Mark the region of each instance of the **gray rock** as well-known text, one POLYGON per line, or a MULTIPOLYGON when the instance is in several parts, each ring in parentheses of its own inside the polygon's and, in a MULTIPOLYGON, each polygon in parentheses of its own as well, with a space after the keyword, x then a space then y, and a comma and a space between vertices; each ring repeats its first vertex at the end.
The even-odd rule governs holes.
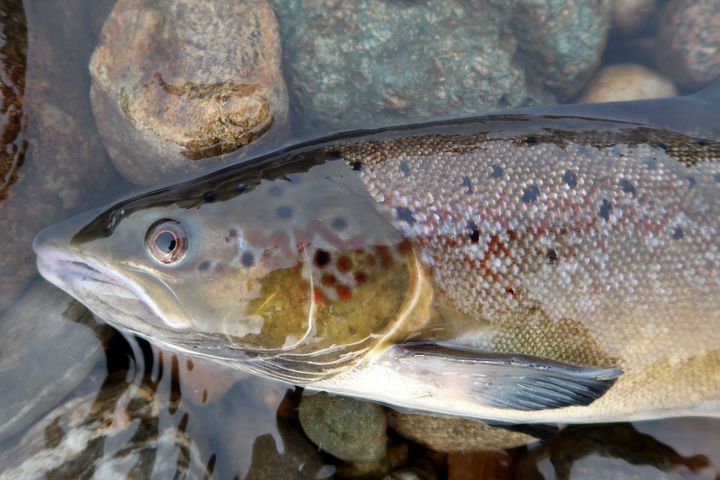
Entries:
POLYGON ((350 462, 377 462, 385 457, 387 440, 386 433, 387 422, 384 409, 379 405, 348 398, 319 393, 302 397, 299 408, 299 418, 304 431, 310 439, 321 449, 342 460, 350 462))
POLYGON ((98 362, 104 362, 104 353, 101 339, 109 336, 109 328, 95 323, 89 311, 75 300, 44 280, 37 280, 17 302, 0 317, 0 406, 0 440, 15 434, 45 413, 75 388, 98 362))
POLYGON ((597 64, 605 43, 610 14, 610 0, 555 0, 540 2, 529 0, 496 1, 487 0, 432 2, 370 0, 347 2, 340 0, 273 0, 281 25, 286 65, 301 122, 341 129, 359 125, 372 126, 446 115, 473 114, 494 109, 554 101, 556 96, 565 99, 577 92, 597 64))
POLYGON ((220 155, 233 152, 283 129, 286 124, 288 105, 287 93, 280 67, 281 52, 276 16, 265 0, 236 1, 232 0, 119 0, 103 27, 100 44, 94 52, 90 65, 92 80, 91 98, 97 124, 108 152, 122 174, 134 183, 151 184, 175 175, 200 171, 230 161, 220 155))
POLYGON ((158 417, 163 406, 156 401, 152 390, 131 384, 119 383, 104 389, 99 393, 73 399, 49 413, 25 435, 17 445, 0 453, 0 479, 78 478, 202 478, 205 469, 198 446, 185 432, 187 416, 176 425, 171 422, 159 422, 158 417))
POLYGON ((660 32, 655 51, 658 64, 662 71, 680 86, 691 88, 698 88, 706 85, 720 77, 720 0, 671 0, 661 16, 660 32))
POLYGON ((388 414, 388 420, 390 427, 403 436, 420 444, 437 451, 450 453, 459 452, 472 452, 512 448, 530 443, 536 439, 528 434, 511 431, 503 428, 490 426, 480 421, 455 417, 447 417, 418 414, 408 414, 393 411, 388 414))
POLYGON ((307 441, 301 434, 280 421, 277 426, 282 440, 281 445, 277 445, 273 435, 267 434, 257 437, 253 446, 252 455, 252 464, 244 480, 286 479, 291 480, 331 478, 334 472, 334 467, 325 464, 314 446, 307 441))

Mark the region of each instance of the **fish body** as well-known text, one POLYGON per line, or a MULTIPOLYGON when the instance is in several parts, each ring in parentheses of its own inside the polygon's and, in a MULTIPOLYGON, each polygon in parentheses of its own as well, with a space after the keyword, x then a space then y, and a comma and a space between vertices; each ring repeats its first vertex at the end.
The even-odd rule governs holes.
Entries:
POLYGON ((720 413, 720 155, 718 86, 696 97, 606 105, 528 110, 344 135, 313 141, 175 185, 148 192, 45 230, 35 240, 39 271, 111 324, 173 349, 309 388, 356 396, 406 408, 508 422, 599 422, 720 413))

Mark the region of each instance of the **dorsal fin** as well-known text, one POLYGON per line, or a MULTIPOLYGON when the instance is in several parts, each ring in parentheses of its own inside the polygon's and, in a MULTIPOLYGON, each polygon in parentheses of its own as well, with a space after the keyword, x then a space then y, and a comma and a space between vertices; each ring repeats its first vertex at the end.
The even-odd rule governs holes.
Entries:
POLYGON ((717 104, 720 109, 720 78, 714 82, 714 83, 702 90, 692 95, 703 100, 709 103, 713 103, 717 104))

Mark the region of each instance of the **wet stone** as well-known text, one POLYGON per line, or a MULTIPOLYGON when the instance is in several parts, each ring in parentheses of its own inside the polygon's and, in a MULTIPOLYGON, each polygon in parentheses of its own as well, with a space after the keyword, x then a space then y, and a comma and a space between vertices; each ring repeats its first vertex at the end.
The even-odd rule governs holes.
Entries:
POLYGON ((477 479, 510 480, 514 478, 512 467, 512 460, 509 454, 505 452, 496 451, 494 452, 479 452, 468 454, 452 454, 448 456, 448 480, 473 480, 477 479))
POLYGON ((657 4, 657 0, 614 0, 612 10, 612 25, 614 30, 624 35, 630 35, 639 31, 648 24, 650 19, 656 10, 657 4))
POLYGON ((285 128, 288 109, 287 93, 280 67, 281 51, 276 17, 270 5, 263 0, 205 2, 194 0, 171 1, 119 0, 104 25, 99 46, 95 49, 90 66, 92 80, 91 97, 98 128, 111 158, 121 173, 136 184, 153 184, 170 176, 199 171, 231 161, 225 154, 237 151, 248 153, 248 146, 266 141, 285 128))
POLYGON ((337 467, 337 477, 341 479, 375 479, 390 475, 393 472, 405 466, 408 461, 409 453, 409 449, 406 443, 393 444, 387 448, 387 454, 380 460, 375 462, 353 463, 343 463, 337 467))
POLYGON ((688 88, 699 88, 708 84, 720 77, 720 1, 714 0, 699 1, 691 0, 671 0, 661 16, 660 32, 655 51, 657 63, 663 72, 680 86, 688 88))
POLYGON ((330 465, 326 465, 314 446, 300 433, 279 420, 277 427, 280 438, 280 445, 273 435, 269 434, 262 435, 256 438, 252 450, 252 463, 244 479, 249 480, 282 479, 316 479, 331 478, 336 470, 330 465))
POLYGON ((31 245, 33 237, 38 231, 87 206, 90 198, 97 202, 99 192, 104 192, 113 178, 112 167, 105 155, 94 128, 87 92, 83 87, 89 53, 89 36, 79 19, 82 5, 79 0, 52 0, 44 3, 42 8, 29 9, 27 16, 20 1, 4 1, 0 18, 3 40, 0 50, 0 69, 3 73, 2 78, 3 111, 0 115, 3 144, 0 151, 0 273, 0 311, 7 307, 36 275, 35 260, 31 245), (33 73, 25 79, 25 71, 33 73))
POLYGON ((153 391, 145 387, 122 383, 104 387, 100 393, 72 399, 50 412, 24 435, 17 445, 0 453, 0 479, 39 478, 201 478, 205 469, 198 446, 184 431, 189 420, 186 412, 176 425, 158 421, 161 407, 155 399, 153 391))
POLYGON ((377 462, 385 457, 387 440, 386 433, 386 415, 384 409, 379 405, 350 398, 320 393, 302 396, 299 408, 299 418, 306 435, 322 450, 342 460, 350 462, 377 462))
POLYGON ((388 422, 391 428, 404 437, 434 450, 447 453, 460 452, 474 452, 478 451, 513 448, 533 442, 536 438, 527 434, 508 430, 498 427, 490 426, 480 421, 455 417, 434 416, 421 414, 409 414, 392 411, 388 415, 388 422))
POLYGON ((392 2, 381 0, 346 2, 339 0, 273 0, 281 26, 287 68, 302 123, 341 129, 369 123, 374 126, 445 115, 474 114, 484 111, 538 103, 552 103, 556 98, 565 99, 577 93, 597 64, 604 45, 610 17, 610 2, 606 0, 577 1, 571 0, 540 2, 525 0, 498 2, 487 0, 436 2, 392 2))
POLYGON ((635 64, 619 64, 605 67, 599 70, 588 83, 577 103, 595 103, 619 101, 642 100, 677 96, 677 91, 673 83, 663 76, 643 66, 635 64))
POLYGON ((88 310, 69 296, 43 280, 39 280, 0 317, 0 377, 0 441, 17 433, 48 411, 76 387, 88 374, 95 365, 104 360, 103 341, 111 335, 111 330, 106 326, 97 324, 88 310))

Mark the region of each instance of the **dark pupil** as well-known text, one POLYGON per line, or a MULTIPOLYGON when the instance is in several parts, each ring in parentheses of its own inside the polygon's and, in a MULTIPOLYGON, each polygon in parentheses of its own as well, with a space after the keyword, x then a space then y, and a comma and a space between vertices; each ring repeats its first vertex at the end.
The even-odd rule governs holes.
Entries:
POLYGON ((171 253, 175 249, 177 244, 175 235, 169 232, 165 231, 157 235, 155 239, 155 244, 157 248, 161 251, 165 253, 171 253))

